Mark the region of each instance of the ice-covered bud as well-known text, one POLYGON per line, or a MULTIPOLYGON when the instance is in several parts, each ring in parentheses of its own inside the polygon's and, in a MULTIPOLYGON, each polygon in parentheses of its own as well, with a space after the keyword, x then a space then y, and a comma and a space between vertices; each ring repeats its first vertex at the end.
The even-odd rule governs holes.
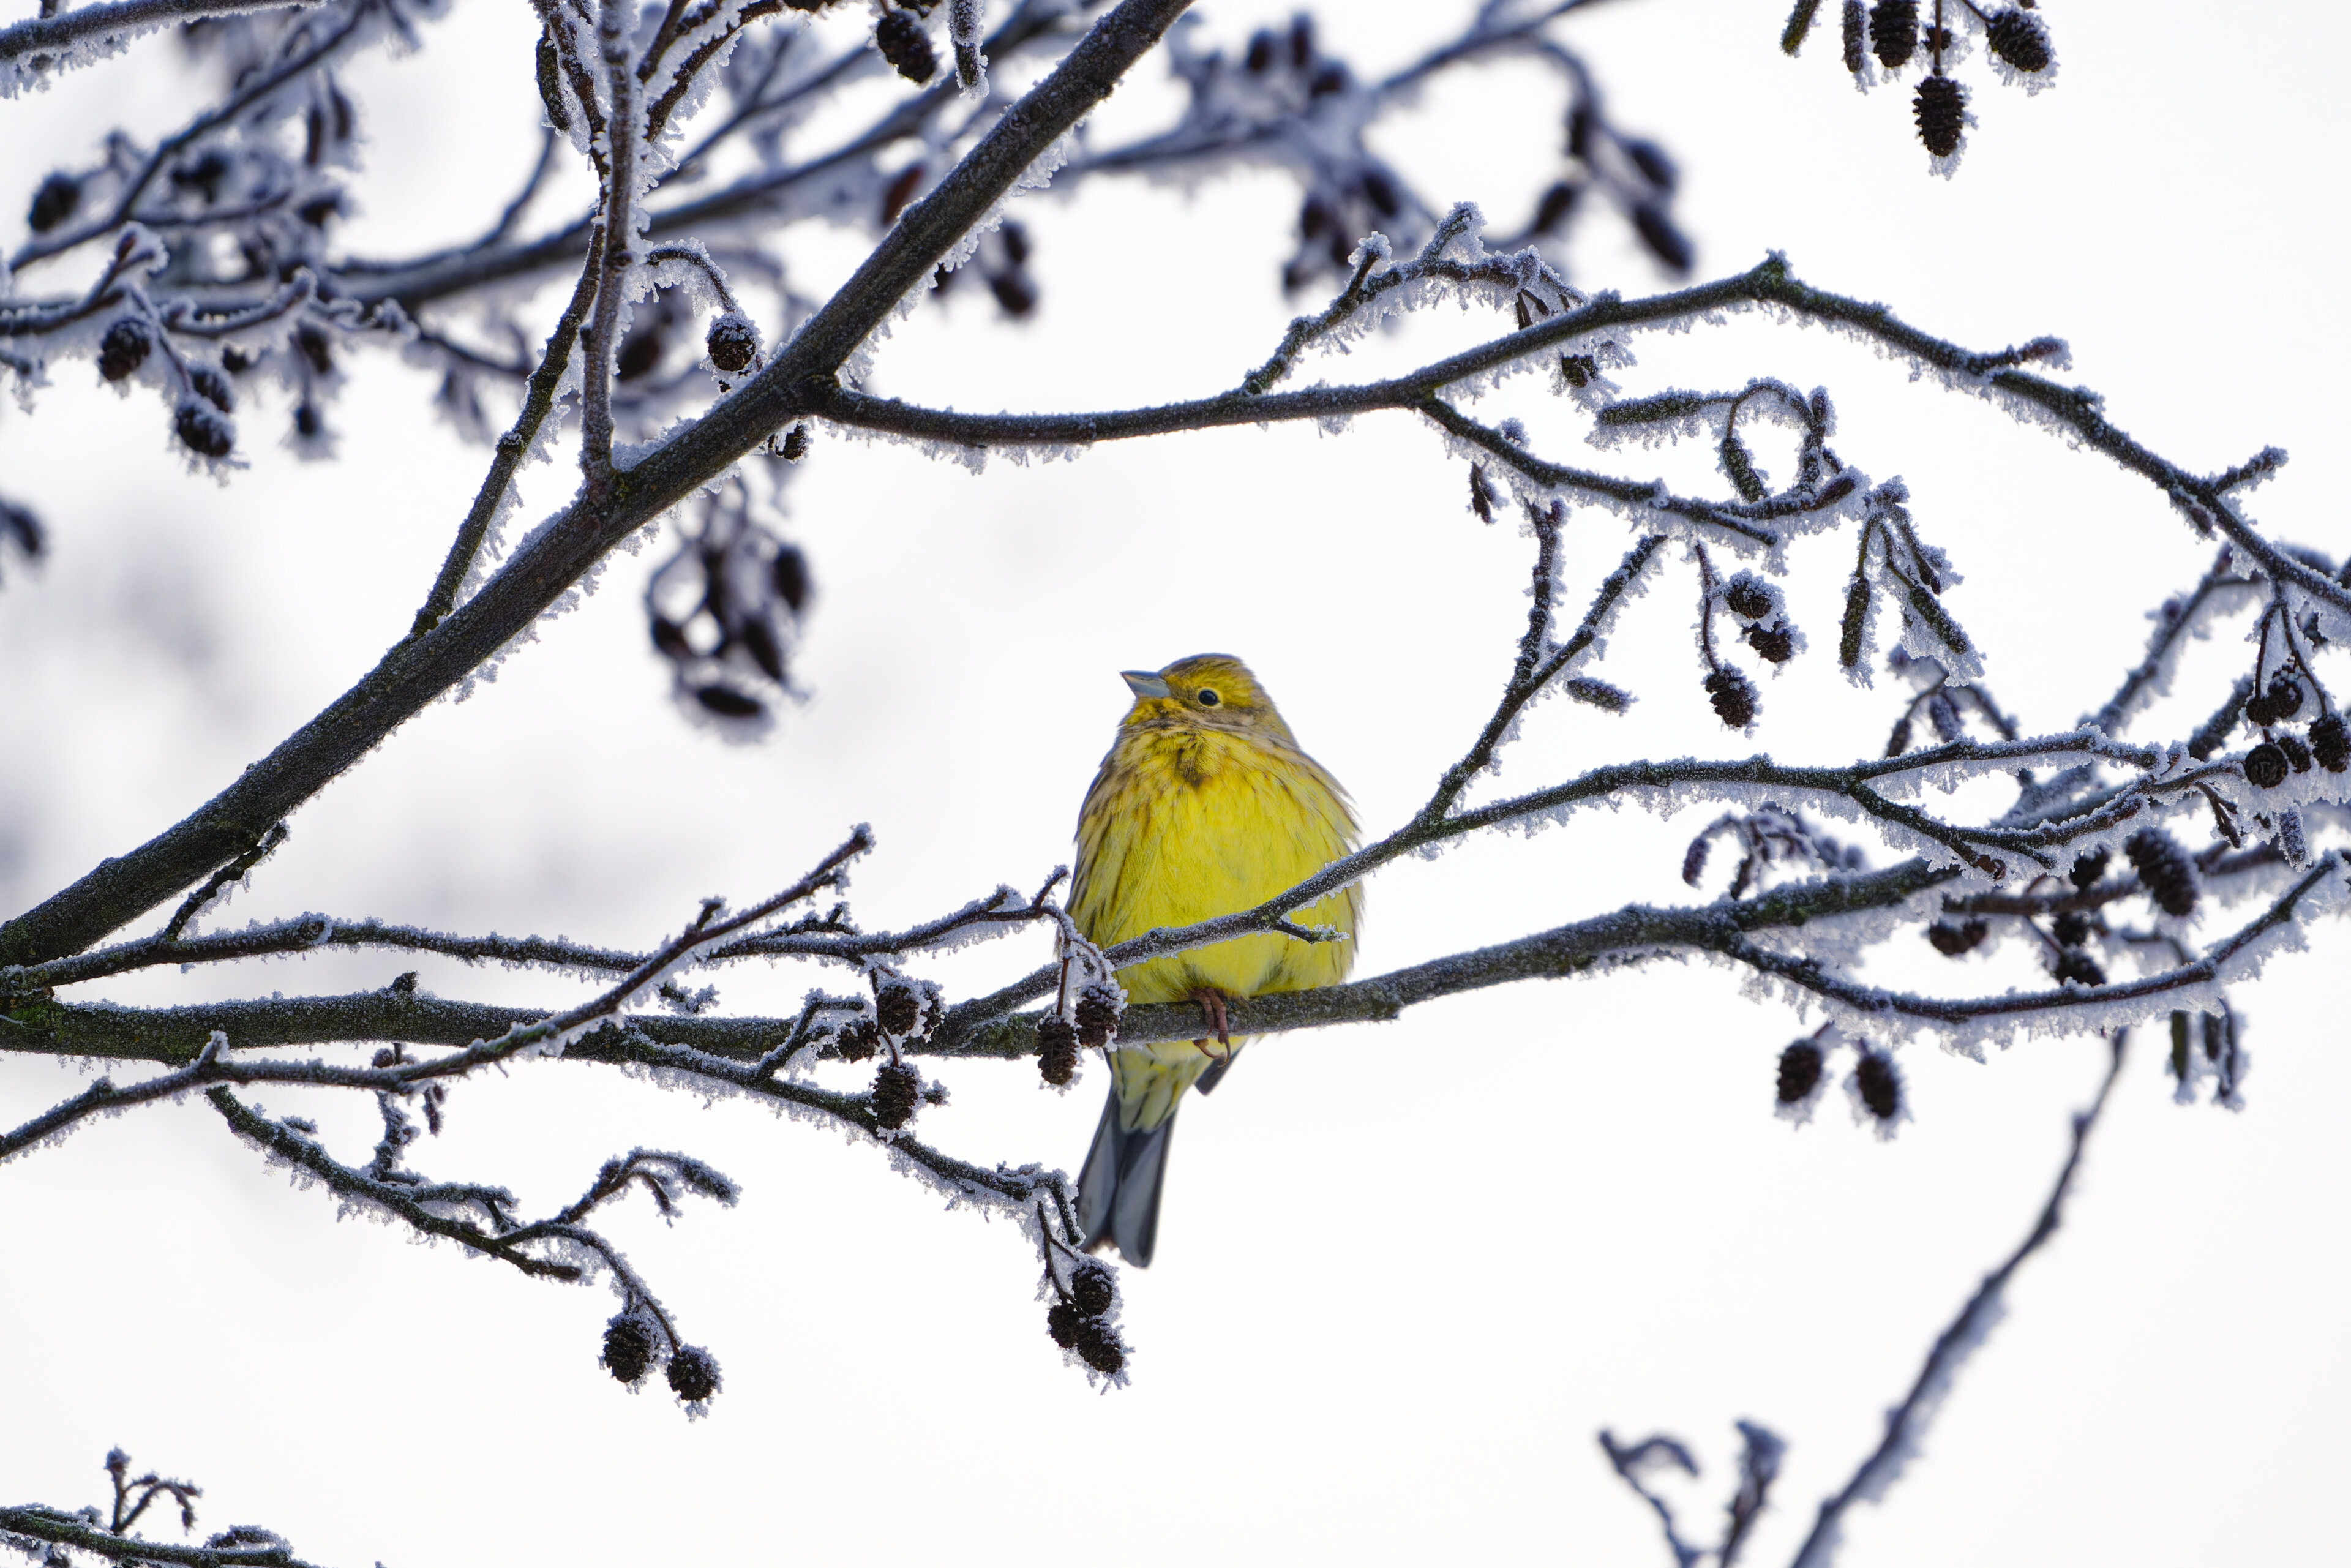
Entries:
POLYGON ((2281 719, 2290 717, 2301 708, 2303 698, 2301 685, 2290 674, 2281 671, 2273 677, 2266 693, 2269 708, 2281 719))
POLYGON ((235 426, 216 407, 197 397, 184 399, 175 411, 174 430, 179 441, 192 451, 209 458, 224 458, 235 448, 235 426))
POLYGON ((2304 773, 2310 770, 2313 759, 2312 752, 2302 737, 2291 731, 2282 731, 2276 738, 2276 744, 2285 756, 2294 773, 2304 773))
POLYGON ((233 413, 235 410, 235 396, 233 387, 226 376, 218 367, 204 362, 194 362, 188 365, 188 379, 192 389, 223 413, 233 413))
POLYGON ((834 1050, 842 1061, 856 1062, 871 1059, 879 1048, 879 1030, 874 1020, 869 1018, 859 1018, 842 1029, 836 1038, 834 1050))
POLYGON ((53 172, 45 178, 35 193, 27 215, 27 225, 34 233, 46 233, 69 220, 78 209, 82 189, 80 182, 62 172, 53 172))
POLYGON ((1085 1316, 1071 1301, 1057 1300, 1048 1309, 1048 1333, 1056 1345, 1065 1350, 1075 1348, 1081 1334, 1088 1325, 1085 1316))
POLYGON ((2314 722, 2310 727, 2308 738, 2310 748, 2316 761, 2329 771, 2342 773, 2351 763, 2351 734, 2347 734, 2345 721, 2339 714, 2330 713, 2314 722))
POLYGON ((1815 18, 1820 0, 1798 0, 1783 29, 1781 44, 1783 53, 1792 57, 1797 55, 1815 18))
POLYGON ((920 1079, 914 1069, 902 1064, 886 1063, 878 1070, 872 1093, 872 1113, 878 1125, 886 1130, 895 1130, 904 1126, 914 1114, 920 1099, 920 1079))
POLYGON ((806 423, 794 424, 780 444, 780 455, 788 461, 797 462, 806 455, 810 446, 810 437, 806 423))
POLYGON ((1118 1026, 1122 1012, 1121 1004, 1110 988, 1098 983, 1087 987, 1081 992, 1074 1011, 1079 1043, 1091 1048, 1104 1047, 1118 1026))
POLYGON ((2077 948, 2068 947, 2060 952, 2052 967, 2053 976, 2062 986, 2069 982, 2088 987, 2098 987, 2106 984, 2106 977, 2101 967, 2087 954, 2077 948))
POLYGON ((764 706, 758 699, 723 685, 715 683, 696 689, 694 696, 705 710, 721 717, 741 719, 756 718, 764 712, 764 706))
POLYGON ((1110 1311, 1114 1300, 1114 1287, 1110 1269, 1098 1261, 1087 1260, 1078 1264, 1071 1277, 1071 1300, 1080 1312, 1090 1318, 1100 1318, 1110 1311))
POLYGON ((1040 1071, 1045 1082, 1057 1087, 1070 1082, 1074 1075, 1078 1059, 1078 1032, 1072 1025, 1054 1011, 1040 1016, 1038 1026, 1040 1071))
POLYGON ((2076 911, 2065 911, 2058 914, 2052 922, 2053 934, 2059 944, 2066 947, 2079 947, 2086 942, 2091 933, 2091 925, 2087 915, 2076 911))
POLYGON ((1989 21, 1987 44, 1991 53, 2022 73, 2035 74, 2048 68, 2053 57, 2048 33, 2042 20, 2012 6, 1994 14, 1989 21))
POLYGON ((1934 157, 1947 158, 1958 152, 1964 128, 1965 89, 1955 80, 1939 75, 1928 77, 1920 82, 1914 98, 1913 111, 1920 140, 1934 157))
POLYGON ((1917 48, 1918 26, 1917 0, 1878 0, 1869 13, 1869 34, 1871 47, 1882 66, 1890 70, 1899 68, 1907 63, 1917 48))
POLYGON ((715 1358, 705 1348, 687 1346, 680 1349, 670 1360, 666 1374, 669 1385, 681 1402, 695 1403, 707 1401, 719 1390, 721 1384, 720 1369, 715 1358))
POLYGON ((625 1312, 615 1315, 608 1323, 603 1338, 601 1363, 615 1379, 625 1385, 634 1385, 643 1377, 652 1361, 655 1342, 653 1328, 640 1317, 625 1312))
POLYGON ((903 980, 891 980, 881 986, 876 998, 876 1018, 882 1030, 893 1036, 904 1038, 914 1032, 920 1019, 920 998, 914 987, 903 980))
POLYGON ((926 83, 936 71, 936 57, 926 31, 914 13, 894 7, 884 12, 876 26, 874 40, 876 48, 902 77, 917 84, 926 83))
MULTIPOLYGON (((2168 914, 2182 918, 2192 912, 2197 902, 2198 891, 2193 864, 2180 845, 2160 828, 2150 827, 2138 830, 2125 841, 2124 850, 2155 904, 2168 914)), ((2277 759, 2283 767, 2283 754, 2277 759)))
POLYGON ((2284 782, 2290 770, 2287 755, 2277 744, 2265 741, 2250 749, 2243 759, 2242 768, 2245 778, 2257 787, 2265 789, 2277 788, 2284 782))
POLYGON ((1865 68, 1865 49, 1866 41, 1865 14, 1863 0, 1844 0, 1842 16, 1842 60, 1849 73, 1859 76, 1865 68))
POLYGON ((1856 1064, 1855 1083, 1861 1101, 1869 1113, 1882 1123, 1892 1121, 1901 1111, 1902 1080, 1891 1056, 1886 1052, 1864 1049, 1856 1064))
POLYGON ((1912 735, 1911 719, 1907 715, 1896 722, 1889 737, 1886 756, 1890 758, 1904 755, 1910 746, 1912 735))
POLYGON ((2104 877, 2111 860, 2110 851, 2102 845, 2093 852, 2077 857, 2068 874, 2070 882, 2078 890, 2085 891, 2095 884, 2104 877))
POLYGON ((1723 666, 1706 676, 1703 688, 1708 693, 1711 706, 1727 727, 1745 728, 1756 716, 1758 704, 1754 689, 1744 674, 1734 667, 1723 666))
POLYGON ((1988 924, 1980 918, 1971 918, 1961 924, 1938 920, 1927 928, 1927 937, 1937 951, 1949 957, 1959 957, 1980 946, 1988 935, 1988 924))
POLYGON ((1779 1058, 1776 1092, 1778 1103, 1784 1105, 1800 1103, 1813 1093, 1821 1080, 1823 1065, 1823 1057, 1820 1045, 1809 1039, 1796 1040, 1784 1048, 1779 1058))
POLYGON ((1793 632, 1782 622, 1776 621, 1767 624, 1759 624, 1748 627, 1741 635, 1767 663, 1777 664, 1787 662, 1794 653, 1793 632))
POLYGON ((760 350, 760 336, 755 324, 739 312, 728 311, 716 317, 706 334, 705 348, 712 363, 720 371, 730 373, 741 372, 749 366, 760 350))
POLYGON ((101 340, 99 365, 102 378, 110 382, 122 381, 138 370, 147 358, 153 345, 152 330, 145 319, 136 317, 123 317, 110 327, 101 340))

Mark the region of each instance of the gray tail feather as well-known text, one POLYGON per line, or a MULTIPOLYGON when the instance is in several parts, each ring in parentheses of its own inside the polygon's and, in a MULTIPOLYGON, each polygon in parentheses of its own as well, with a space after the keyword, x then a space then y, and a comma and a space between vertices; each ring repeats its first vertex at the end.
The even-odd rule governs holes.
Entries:
POLYGON ((1081 1172, 1079 1213, 1084 1249, 1092 1250, 1108 1239, 1131 1266, 1147 1268, 1154 1255, 1162 1189, 1175 1117, 1173 1113, 1155 1129, 1129 1131, 1121 1126, 1118 1092, 1113 1085, 1081 1172))

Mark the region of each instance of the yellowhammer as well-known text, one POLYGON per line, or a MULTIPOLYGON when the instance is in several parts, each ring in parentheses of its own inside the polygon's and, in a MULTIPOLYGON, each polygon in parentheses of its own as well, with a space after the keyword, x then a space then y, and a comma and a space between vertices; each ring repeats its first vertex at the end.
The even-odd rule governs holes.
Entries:
MULTIPOLYGON (((1228 654, 1195 654, 1155 673, 1123 672, 1135 699, 1081 808, 1071 914, 1082 935, 1104 948, 1159 927, 1178 927, 1257 906, 1353 850, 1357 831, 1343 788, 1303 750, 1247 666, 1228 654)), ((1225 999, 1310 988, 1342 981, 1353 966, 1362 891, 1353 886, 1294 913, 1299 925, 1335 926, 1351 940, 1307 945, 1272 933, 1248 936, 1124 967, 1117 977, 1133 1004, 1194 999, 1205 1008, 1213 1040, 1112 1049, 1113 1087, 1081 1175, 1080 1220, 1089 1249, 1109 1241, 1135 1267, 1151 1262, 1172 1125, 1182 1096, 1196 1084, 1209 1092, 1246 1040, 1227 1038, 1225 999)))

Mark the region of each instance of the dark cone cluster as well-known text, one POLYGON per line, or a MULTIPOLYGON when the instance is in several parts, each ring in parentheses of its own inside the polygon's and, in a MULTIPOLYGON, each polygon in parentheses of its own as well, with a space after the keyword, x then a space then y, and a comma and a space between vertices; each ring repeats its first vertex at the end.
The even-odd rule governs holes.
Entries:
POLYGON ((669 1385, 681 1402, 695 1403, 707 1401, 719 1390, 721 1379, 718 1364, 707 1350, 688 1345, 679 1350, 670 1360, 666 1374, 669 1385))
POLYGON ((2196 908, 2198 891, 2193 864, 2181 846, 2161 829, 2149 827, 2135 832, 2125 843, 2124 850, 2156 905, 2176 917, 2185 917, 2196 908))
POLYGON ((1106 1320, 1115 1304, 1116 1295, 1112 1271, 1103 1264, 1088 1259, 1075 1265, 1068 1290, 1048 1309, 1048 1331, 1054 1343, 1064 1350, 1074 1350, 1092 1370, 1113 1375, 1123 1368, 1126 1351, 1106 1320))
POLYGON ((2309 772, 2313 764, 2313 756, 2310 748, 2302 737, 2291 731, 2283 731, 2277 736, 2275 743, 2285 757, 2293 771, 2297 774, 2309 772))
POLYGON ((2069 880, 2077 890, 2086 891, 2103 879, 2110 862, 2111 852, 2103 846, 2092 852, 2077 857, 2069 873, 2069 880))
POLYGON ((1980 918, 1971 918, 1958 925, 1949 921, 1938 921, 1928 926, 1927 935, 1931 945, 1945 956, 1959 957, 1980 946, 1988 934, 1988 924, 1980 918))
POLYGON ((1773 614, 1774 607, 1771 595, 1753 580, 1740 580, 1732 582, 1724 594, 1724 604, 1735 614, 1750 621, 1761 619, 1773 614))
POLYGON ((2242 768, 2245 778, 2257 787, 2265 789, 2277 788, 2284 782, 2291 769, 2286 752, 2275 742, 2265 741, 2252 747, 2243 759, 2242 768))
POLYGON ((1778 1102, 1783 1105, 1799 1103, 1808 1098, 1819 1084, 1823 1070, 1823 1056, 1819 1045, 1811 1040, 1799 1040, 1784 1048, 1778 1061, 1776 1093, 1778 1102))
POLYGON ((1045 1083, 1058 1087, 1069 1083, 1074 1076, 1078 1060, 1079 1036, 1077 1029, 1057 1013, 1050 1012, 1040 1016, 1038 1026, 1040 1071, 1045 1083))
POLYGON ((877 1124, 884 1130, 894 1130, 904 1127, 912 1118, 920 1099, 920 1078, 914 1069, 899 1063, 886 1063, 878 1070, 872 1093, 872 1109, 877 1124))
POLYGON ((1706 677, 1704 686, 1713 708, 1726 727, 1742 729, 1753 721, 1759 706, 1754 689, 1744 674, 1734 667, 1725 666, 1714 671, 1706 677))
POLYGON ((615 1379, 629 1385, 638 1383, 648 1370, 654 1348, 654 1331, 642 1318, 624 1312, 609 1321, 604 1335, 601 1363, 615 1379))
POLYGON ((1856 1067, 1856 1086, 1863 1103, 1871 1114, 1882 1123, 1893 1121, 1901 1110, 1901 1079, 1890 1055, 1881 1051, 1864 1050, 1856 1067))
POLYGON ((183 400, 174 413, 174 431, 180 442, 190 450, 207 458, 224 458, 235 448, 235 426, 219 410, 205 401, 193 397, 183 400))
POLYGON ((2061 946, 2078 947, 2087 942, 2092 929, 2088 917, 2077 911, 2066 911, 2056 915, 2052 924, 2053 934, 2061 946))
POLYGON ((1947 77, 1930 76, 1920 82, 1914 98, 1913 111, 1920 139, 1933 157, 1949 157, 1959 151, 1964 126, 1966 91, 1959 83, 1947 77))
POLYGON ((902 77, 916 84, 926 83, 937 70, 936 56, 929 37, 918 18, 910 11, 893 7, 884 13, 876 26, 874 40, 876 48, 902 77))

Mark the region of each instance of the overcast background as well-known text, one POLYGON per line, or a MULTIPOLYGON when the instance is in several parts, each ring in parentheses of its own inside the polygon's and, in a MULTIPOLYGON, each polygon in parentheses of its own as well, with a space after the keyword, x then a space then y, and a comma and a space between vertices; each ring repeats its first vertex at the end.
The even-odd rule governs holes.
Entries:
MULTIPOLYGON (((534 1064, 455 1091, 446 1134, 413 1153, 435 1176, 507 1182, 531 1213, 568 1201, 598 1162, 636 1145, 700 1153, 742 1182, 665 1229, 641 1204, 610 1230, 720 1362, 726 1388, 690 1425, 663 1390, 631 1398, 594 1365, 609 1295, 421 1249, 264 1168, 201 1102, 104 1123, 0 1171, 1 1497, 96 1500, 109 1445, 203 1483, 204 1529, 261 1521, 308 1559, 396 1568, 579 1560, 1666 1561, 1647 1511, 1608 1470, 1595 1430, 1680 1434, 1708 1465, 1684 1508, 1711 1537, 1737 1450, 1732 1421, 1770 1425, 1792 1445, 1750 1558, 1783 1562, 1982 1271, 2023 1235, 2099 1072, 2095 1040, 2032 1038, 1979 1064, 1906 1047, 1914 1117, 1889 1144, 1854 1124, 1842 1092, 1792 1129, 1769 1113, 1773 1055, 1800 1027, 1724 969, 1672 962, 1603 980, 1520 987, 1259 1046, 1214 1101, 1186 1111, 1157 1263, 1124 1276, 1134 1385, 1105 1396, 1061 1365, 1032 1294, 1037 1264, 1009 1228, 890 1174, 883 1155, 744 1104, 663 1092, 603 1070, 534 1064)), ((813 694, 757 747, 726 746, 673 707, 637 597, 664 541, 550 626, 494 685, 411 724, 296 819, 234 920, 308 911, 646 946, 704 894, 748 900, 793 877, 857 821, 878 831, 855 912, 871 927, 937 913, 1068 856, 1075 803, 1123 706, 1115 671, 1216 648, 1254 666, 1383 833, 1476 733, 1522 626, 1528 542, 1479 528, 1436 436, 1402 415, 1106 448, 977 479, 892 445, 820 442, 790 492, 821 595, 797 671, 813 694)), ((1977 348, 2053 332, 2113 418, 2173 460, 2215 471, 2275 442, 2294 465, 2252 505, 2279 536, 2342 554, 2340 8, 2261 7, 2260 26, 2189 5, 2055 0, 2054 92, 1996 89, 1980 57, 1964 68, 1980 122, 1954 181, 1929 178, 1903 92, 1856 95, 1835 63, 1833 31, 1796 62, 1775 47, 1785 5, 1689 0, 1606 5, 1570 24, 1620 123, 1673 153, 1702 277, 1783 249, 1807 278, 1977 348)), ((2240 992, 2253 1061, 2243 1113, 2172 1105, 2158 1040, 2143 1035, 2056 1243, 2026 1268, 1923 1459, 1848 1529, 1851 1563, 2319 1562, 2341 1542, 2333 1502, 2350 1455, 2342 928, 2240 992)), ((300 465, 274 442, 282 407, 241 416, 251 468, 225 486, 166 450, 165 413, 68 366, 31 415, 0 410, 0 486, 53 530, 52 559, 0 588, 0 908, 15 912, 183 814, 344 687, 405 629, 486 455, 437 423, 429 379, 384 354, 353 355, 341 463, 300 465)), ((1875 476, 1903 475, 1967 581, 1950 602, 1989 651, 1991 685, 2030 728, 2071 725, 2108 694, 2144 642, 2145 612, 2209 558, 2145 483, 1948 393, 1864 346, 1760 320, 1642 340, 1636 391, 1789 379, 1837 398, 1840 453, 1875 476)), ((1044 302, 1014 328, 975 288, 899 329, 877 390, 973 409, 1110 406, 1206 392, 1260 361, 1295 309, 1278 289, 1294 187, 1267 172, 1024 199, 1044 302)), ((381 254, 476 231, 529 166, 535 101, 527 7, 468 0, 406 61, 373 57, 350 75, 374 140, 353 249, 381 254)), ((1706 818, 1596 813, 1382 872, 1371 886, 1360 974, 1604 911, 1681 895, 1679 849, 1706 818)), ((1601 673, 1641 697, 1632 715, 1544 706, 1500 782, 1526 789, 1603 759, 1745 753, 1712 721, 1688 649, 1695 575, 1677 560, 1628 616, 1601 673)), ((1437 201, 1472 198, 1515 225, 1558 160, 1557 89, 1522 67, 1434 88, 1377 141, 1437 201)), ((1792 610, 1813 651, 1764 685, 1757 748, 1811 762, 1873 753, 1898 695, 1847 688, 1832 667, 1849 534, 1791 551, 1792 610)), ((167 38, 5 108, 1 211, 112 123, 151 137, 186 114, 167 38)), ((1076 1166, 1098 1110, 1099 1066, 1065 1097, 1024 1064, 945 1066, 955 1102, 919 1124, 965 1157, 1076 1166)), ((96 988, 124 1002, 379 987, 413 962, 392 953, 96 988)), ((1458 5, 1343 0, 1324 36, 1364 69, 1397 63, 1441 35, 1458 5)), ((1865 972, 1970 993, 2040 982, 2021 946, 1954 966, 1913 936, 1865 972)), ((1417 363, 1495 323, 1448 308, 1304 378, 1417 363)), ((2135 736, 2176 737, 2208 711, 2243 660, 2219 636, 2135 736)), ((1589 227, 1573 274, 1584 287, 1648 293, 1664 280, 1604 219, 1589 227)), ((1484 408, 1526 417, 1538 451, 1578 460, 1584 425, 1528 379, 1484 408)), ((540 977, 415 965, 441 995, 557 1003, 573 993, 540 977)), ((0 1124, 14 1125, 83 1082, 46 1061, 0 1061, 0 1124)), ((1576 610, 1629 539, 1606 514, 1580 512, 1569 531, 1576 610)), ((1036 936, 924 967, 963 996, 1044 956, 1036 936)), ((272 1111, 317 1115, 346 1159, 372 1144, 372 1107, 263 1095, 272 1111)), ((803 969, 717 977, 726 1006, 789 1008, 819 977, 803 969)), ((1150 59, 1099 118, 1107 139, 1177 102, 1150 59)), ((798 282, 820 294, 865 241, 811 228, 798 282)), ((1203 0, 1200 26, 1230 47, 1287 6, 1203 0)), ((1705 454, 1637 450, 1594 461, 1700 484, 1705 454)), ((567 465, 532 470, 525 512, 543 515, 572 483, 567 465)))

